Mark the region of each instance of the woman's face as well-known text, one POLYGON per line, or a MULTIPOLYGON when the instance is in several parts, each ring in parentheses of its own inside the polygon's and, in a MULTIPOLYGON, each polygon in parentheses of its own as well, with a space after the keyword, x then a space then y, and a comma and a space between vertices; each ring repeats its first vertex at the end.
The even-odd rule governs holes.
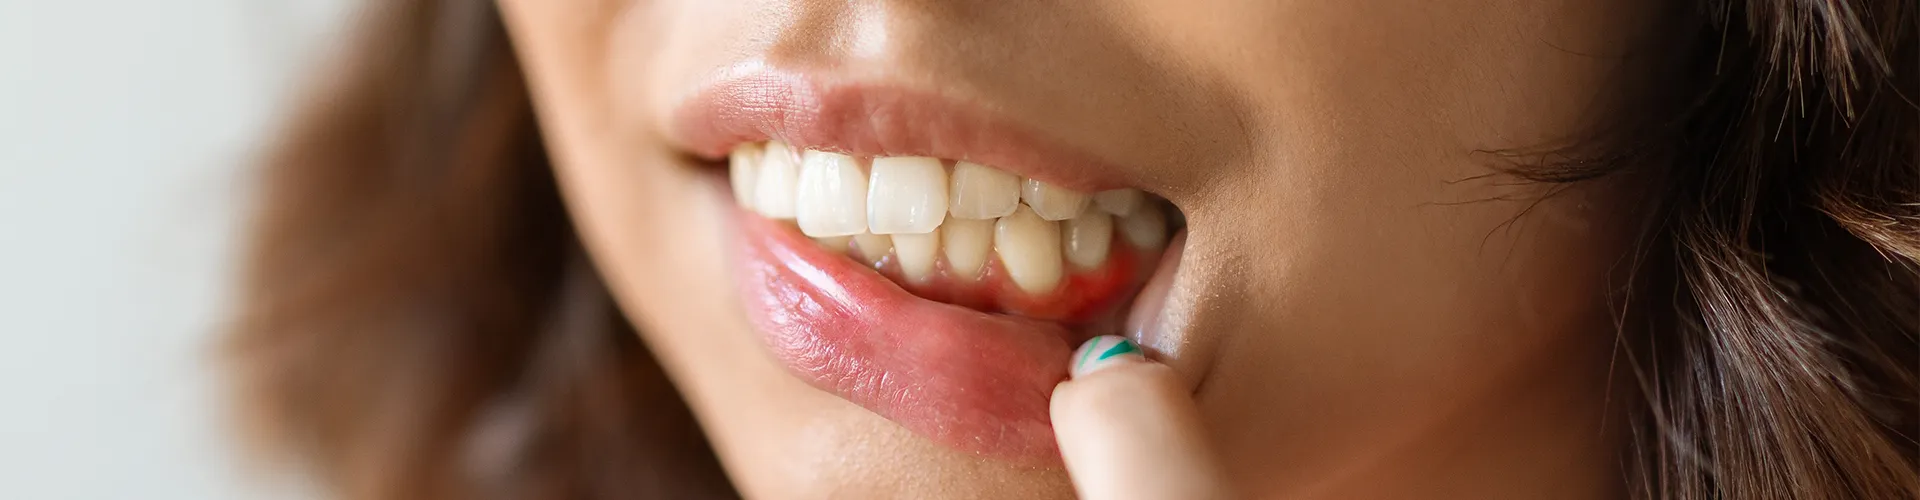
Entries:
POLYGON ((502 2, 571 211, 598 267, 700 419, 734 481, 752 497, 936 496, 1027 498, 1070 491, 1049 446, 1044 392, 1064 374, 1073 341, 1095 333, 1126 332, 1187 377, 1230 476, 1245 493, 1339 496, 1468 493, 1492 480, 1507 492, 1574 481, 1597 486, 1616 476, 1605 418, 1613 329, 1605 296, 1627 216, 1602 185, 1558 192, 1487 175, 1503 158, 1484 151, 1537 148, 1581 137, 1615 98, 1625 56, 1647 31, 1652 5, 1611 0, 1043 1, 506 0, 502 2), (1075 192, 1137 188, 1168 204, 1110 211, 1179 210, 1183 238, 1156 239, 1140 217, 1030 197, 1003 215, 992 180, 1027 177, 1075 192), (886 220, 896 250, 875 268, 832 238, 800 237, 879 229, 886 220), (947 244, 983 245, 985 273, 954 277, 967 265, 947 244), (728 152, 747 167, 733 169, 745 209, 729 183, 728 152), (945 240, 911 240, 936 223, 945 240), (783 154, 771 141, 821 153, 783 154), (1144 281, 1151 297, 1127 303, 1144 281), (799 190, 789 202, 765 198, 799 190))

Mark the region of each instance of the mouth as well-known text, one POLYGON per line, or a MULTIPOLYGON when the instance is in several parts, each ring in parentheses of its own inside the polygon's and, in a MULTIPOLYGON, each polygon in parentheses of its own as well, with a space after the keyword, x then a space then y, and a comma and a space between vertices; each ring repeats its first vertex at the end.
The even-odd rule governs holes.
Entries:
POLYGON ((975 106, 910 88, 753 66, 737 67, 687 99, 674 115, 674 141, 726 177, 734 196, 737 277, 744 305, 770 351, 794 376, 874 412, 932 441, 969 452, 1042 467, 1059 463, 1047 410, 1051 389, 1066 377, 1070 349, 1092 336, 1118 332, 1139 289, 1160 265, 1171 234, 1180 230, 1179 215, 1171 204, 1125 184, 1115 168, 975 106))

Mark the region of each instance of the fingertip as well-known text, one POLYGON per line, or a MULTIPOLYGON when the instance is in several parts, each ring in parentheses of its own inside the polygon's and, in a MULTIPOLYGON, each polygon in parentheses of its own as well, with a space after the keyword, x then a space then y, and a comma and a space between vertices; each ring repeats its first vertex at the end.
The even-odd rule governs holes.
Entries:
POLYGON ((1123 411, 1129 406, 1144 404, 1190 404, 1185 384, 1177 373, 1168 366, 1148 359, 1136 343, 1120 336, 1104 335, 1087 340, 1073 353, 1069 380, 1056 386, 1051 406, 1056 415, 1064 408, 1071 408, 1074 417, 1083 414, 1100 415, 1108 412, 1123 411))
POLYGON ((1084 498, 1214 498, 1224 489, 1188 386, 1179 374, 1169 366, 1149 360, 1134 345, 1132 353, 1113 340, 1094 339, 1076 352, 1071 372, 1074 378, 1056 386, 1050 405, 1055 432, 1070 475, 1084 498), (1152 493, 1143 497, 1128 494, 1152 493))
POLYGON ((1127 410, 1131 407, 1147 404, 1189 404, 1190 397, 1179 374, 1169 366, 1140 357, 1112 362, 1094 372, 1081 375, 1056 386, 1052 403, 1052 411, 1058 415, 1063 409, 1071 408, 1073 414, 1088 414, 1099 415, 1127 410))

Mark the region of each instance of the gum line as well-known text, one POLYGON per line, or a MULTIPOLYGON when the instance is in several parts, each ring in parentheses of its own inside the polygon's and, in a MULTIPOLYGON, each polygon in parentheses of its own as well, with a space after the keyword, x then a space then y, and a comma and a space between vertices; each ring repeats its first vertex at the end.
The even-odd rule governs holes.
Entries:
MULTIPOLYGON (((894 255, 889 253, 873 262, 862 258, 856 249, 838 249, 807 239, 817 247, 863 264, 911 294, 929 300, 957 305, 985 312, 1017 315, 1075 326, 1095 325, 1118 320, 1117 313, 1140 287, 1144 278, 1156 262, 1158 253, 1137 248, 1125 243, 1121 234, 1115 234, 1116 244, 1112 245, 1108 258, 1101 266, 1091 269, 1069 266, 1060 284, 1050 291, 1038 294, 1028 292, 1012 282, 999 258, 990 258, 977 278, 954 276, 943 256, 936 261, 934 274, 919 283, 904 278, 894 255)), ((805 239, 791 221, 775 220, 791 237, 805 239)))

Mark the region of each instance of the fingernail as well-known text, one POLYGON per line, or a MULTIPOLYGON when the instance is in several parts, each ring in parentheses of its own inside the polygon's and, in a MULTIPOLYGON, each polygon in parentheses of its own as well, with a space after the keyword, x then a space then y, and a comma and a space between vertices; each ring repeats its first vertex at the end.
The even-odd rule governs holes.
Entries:
POLYGON ((1111 335, 1102 335, 1090 339, 1084 343, 1074 352, 1070 369, 1070 377, 1075 378, 1130 360, 1144 360, 1144 354, 1137 344, 1123 337, 1111 335))

